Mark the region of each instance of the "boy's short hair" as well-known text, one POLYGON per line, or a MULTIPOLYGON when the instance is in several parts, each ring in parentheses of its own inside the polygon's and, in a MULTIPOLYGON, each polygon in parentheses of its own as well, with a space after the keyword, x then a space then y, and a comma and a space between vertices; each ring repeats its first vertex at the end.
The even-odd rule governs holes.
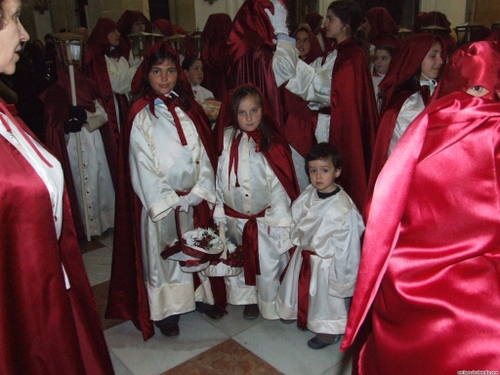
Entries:
POLYGON ((383 50, 387 52, 388 52, 391 57, 393 56, 394 52, 395 49, 393 45, 388 44, 386 45, 382 45, 375 48, 375 52, 379 50, 383 50))
POLYGON ((309 161, 319 160, 323 160, 329 158, 330 158, 333 164, 336 169, 342 169, 342 159, 340 154, 337 148, 332 144, 325 142, 321 142, 323 143, 319 143, 311 148, 306 157, 306 169, 307 171, 309 161))

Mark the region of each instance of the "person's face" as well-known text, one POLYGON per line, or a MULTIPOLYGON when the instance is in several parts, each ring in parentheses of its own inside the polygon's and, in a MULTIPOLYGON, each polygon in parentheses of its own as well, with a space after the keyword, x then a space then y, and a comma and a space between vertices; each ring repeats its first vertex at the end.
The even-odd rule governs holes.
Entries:
POLYGON ((140 20, 133 22, 131 33, 135 33, 144 32, 145 30, 145 24, 140 20))
POLYGON ((118 30, 117 29, 113 29, 108 35, 107 38, 110 45, 115 47, 118 46, 119 46, 120 40, 120 34, 118 30))
POLYGON ((329 38, 336 39, 339 44, 342 41, 347 38, 346 27, 338 17, 330 9, 327 11, 327 15, 324 26, 326 32, 326 36, 329 38))
POLYGON ((313 160, 308 162, 308 171, 311 184, 321 193, 331 193, 336 189, 335 180, 337 178, 340 176, 341 170, 334 167, 333 163, 330 157, 325 159, 313 160))
POLYGON ((256 130, 259 126, 261 122, 262 118, 262 109, 261 104, 257 101, 255 97, 250 95, 241 99, 238 107, 237 116, 238 124, 241 130, 249 132, 256 130))
POLYGON ((433 79, 437 79, 441 71, 441 68, 443 64, 443 60, 441 57, 442 47, 440 42, 435 42, 432 46, 422 62, 421 66, 421 70, 422 74, 420 78, 421 80, 425 80, 426 78, 433 79))
POLYGON ((391 59, 391 56, 388 51, 380 49, 379 49, 375 51, 375 60, 374 64, 376 72, 382 75, 384 75, 387 73, 391 59))
POLYGON ((19 19, 21 8, 21 4, 19 0, 4 0, 2 8, 4 12, 3 26, 0 30, 0 73, 8 74, 9 75, 14 73, 16 68, 16 63, 19 59, 17 52, 21 50, 21 42, 26 42, 30 37, 22 25, 19 19))
POLYGON ((188 70, 185 70, 186 75, 188 79, 192 86, 195 86, 200 85, 203 80, 204 76, 203 69, 203 65, 201 61, 200 60, 196 60, 191 66, 188 70))
POLYGON ((148 75, 149 82, 151 86, 156 93, 165 95, 171 92, 174 88, 177 82, 178 74, 176 66, 174 62, 170 59, 166 59, 166 60, 159 64, 153 65, 148 75))
POLYGON ((309 34, 305 31, 298 31, 296 35, 296 47, 299 51, 299 56, 301 59, 305 59, 309 55, 311 47, 311 43, 309 38, 309 34))

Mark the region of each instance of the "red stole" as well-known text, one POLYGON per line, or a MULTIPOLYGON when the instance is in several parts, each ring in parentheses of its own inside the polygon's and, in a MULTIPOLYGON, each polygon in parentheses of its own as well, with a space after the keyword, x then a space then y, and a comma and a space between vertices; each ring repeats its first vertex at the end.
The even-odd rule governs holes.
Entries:
POLYGON ((301 253, 302 258, 302 262, 301 269, 299 274, 298 289, 298 309, 297 326, 303 330, 307 329, 307 324, 309 301, 309 290, 311 275, 311 266, 310 257, 317 255, 313 252, 308 250, 302 250, 301 253))

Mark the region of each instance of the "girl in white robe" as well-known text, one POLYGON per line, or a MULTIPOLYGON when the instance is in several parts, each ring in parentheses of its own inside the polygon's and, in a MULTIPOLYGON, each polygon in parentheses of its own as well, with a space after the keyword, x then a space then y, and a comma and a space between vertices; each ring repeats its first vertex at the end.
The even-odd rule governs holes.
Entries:
POLYGON ((248 85, 237 88, 232 95, 227 95, 233 102, 223 104, 223 112, 226 107, 231 107, 232 126, 225 129, 223 136, 223 149, 218 164, 216 185, 217 193, 217 201, 213 219, 220 225, 227 227, 226 236, 238 245, 243 245, 243 250, 249 258, 245 258, 245 272, 225 279, 228 304, 245 305, 244 316, 247 320, 257 318, 259 312, 265 319, 279 319, 275 307, 276 298, 279 285, 279 278, 289 259, 288 251, 291 246, 289 239, 289 229, 291 222, 290 204, 299 191, 291 159, 291 153, 285 142, 279 142, 279 135, 274 131, 261 95, 256 87, 248 85), (257 254, 255 259, 248 255, 251 236, 245 235, 245 227, 256 224, 258 235, 257 254), (287 176, 279 178, 276 173, 277 162, 287 176), (279 160, 274 156, 278 151, 288 157, 279 160), (257 263, 256 269, 253 268, 253 262, 257 263))

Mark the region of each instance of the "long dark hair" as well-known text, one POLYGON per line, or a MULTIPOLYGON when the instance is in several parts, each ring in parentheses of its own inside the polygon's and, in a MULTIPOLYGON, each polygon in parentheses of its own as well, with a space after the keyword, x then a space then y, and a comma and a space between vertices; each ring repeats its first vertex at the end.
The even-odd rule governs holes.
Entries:
POLYGON ((252 97, 260 107, 262 112, 262 119, 259 127, 261 134, 261 142, 259 147, 259 151, 268 151, 271 146, 271 140, 273 133, 273 129, 271 128, 266 120, 266 113, 262 99, 262 98, 259 92, 255 87, 251 86, 242 86, 236 90, 232 98, 232 102, 231 107, 233 118, 232 128, 239 129, 238 120, 238 110, 240 103, 243 99, 248 97, 252 97))
POLYGON ((145 95, 155 93, 149 82, 149 73, 155 65, 162 64, 164 61, 169 60, 174 63, 177 69, 178 76, 176 84, 173 90, 178 95, 181 102, 186 110, 190 108, 190 97, 192 96, 192 92, 188 91, 180 78, 180 76, 183 72, 179 62, 178 56, 168 50, 162 45, 156 52, 147 57, 147 63, 146 74, 143 75, 140 89, 137 94, 132 95, 134 101, 145 95))
POLYGON ((354 1, 346 0, 337 0, 339 1, 334 1, 329 5, 328 10, 330 10, 340 19, 342 23, 349 26, 351 35, 354 37, 357 31, 364 19, 363 13, 358 3, 354 1))

